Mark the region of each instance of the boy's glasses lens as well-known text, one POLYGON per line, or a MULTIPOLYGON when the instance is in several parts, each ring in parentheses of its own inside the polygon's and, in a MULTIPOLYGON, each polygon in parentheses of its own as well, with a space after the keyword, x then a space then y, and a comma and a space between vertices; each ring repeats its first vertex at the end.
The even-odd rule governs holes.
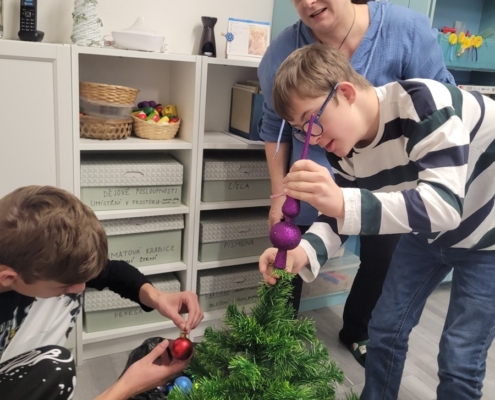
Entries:
MULTIPOLYGON (((293 135, 296 139, 296 140, 300 141, 304 143, 306 138, 306 133, 308 129, 309 125, 309 121, 304 124, 303 129, 304 130, 295 129, 293 133, 293 135)), ((320 136, 322 133, 322 128, 318 123, 314 123, 312 129, 311 136, 316 137, 316 136, 320 136)))

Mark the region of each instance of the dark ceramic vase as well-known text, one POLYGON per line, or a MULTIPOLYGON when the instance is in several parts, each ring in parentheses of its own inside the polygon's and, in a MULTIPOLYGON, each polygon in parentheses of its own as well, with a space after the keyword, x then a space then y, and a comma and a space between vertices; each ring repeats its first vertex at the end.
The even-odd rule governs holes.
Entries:
POLYGON ((201 38, 199 51, 199 55, 202 55, 212 57, 216 57, 216 47, 215 42, 214 27, 218 19, 214 17, 207 17, 203 16, 201 18, 203 25, 203 29, 201 38))

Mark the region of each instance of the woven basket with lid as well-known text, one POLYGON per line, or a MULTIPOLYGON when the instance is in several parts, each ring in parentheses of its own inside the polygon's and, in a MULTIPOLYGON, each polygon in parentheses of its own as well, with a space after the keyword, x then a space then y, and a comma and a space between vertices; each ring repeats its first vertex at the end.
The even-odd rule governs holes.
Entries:
POLYGON ((79 90, 80 92, 80 97, 96 101, 101 101, 118 104, 134 104, 139 91, 138 89, 122 86, 104 84, 89 82, 80 82, 79 90))

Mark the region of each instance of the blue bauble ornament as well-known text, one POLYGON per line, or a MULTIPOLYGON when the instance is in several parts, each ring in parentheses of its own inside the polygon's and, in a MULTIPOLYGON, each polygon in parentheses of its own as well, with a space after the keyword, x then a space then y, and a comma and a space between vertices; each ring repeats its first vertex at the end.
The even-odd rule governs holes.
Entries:
POLYGON ((166 394, 170 393, 170 392, 174 387, 174 385, 173 384, 169 384, 165 386, 165 392, 166 394))
POLYGON ((185 376, 180 376, 175 380, 174 385, 175 386, 181 389, 184 393, 189 394, 191 391, 193 386, 191 380, 185 376))

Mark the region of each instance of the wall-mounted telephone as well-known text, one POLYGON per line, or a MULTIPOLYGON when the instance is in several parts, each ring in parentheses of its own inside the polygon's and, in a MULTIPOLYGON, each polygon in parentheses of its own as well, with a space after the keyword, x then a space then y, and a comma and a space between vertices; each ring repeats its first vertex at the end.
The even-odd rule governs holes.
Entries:
POLYGON ((21 0, 20 5, 20 29, 18 35, 21 40, 26 41, 33 41, 38 42, 42 40, 44 35, 42 31, 37 31, 37 0, 21 0))

